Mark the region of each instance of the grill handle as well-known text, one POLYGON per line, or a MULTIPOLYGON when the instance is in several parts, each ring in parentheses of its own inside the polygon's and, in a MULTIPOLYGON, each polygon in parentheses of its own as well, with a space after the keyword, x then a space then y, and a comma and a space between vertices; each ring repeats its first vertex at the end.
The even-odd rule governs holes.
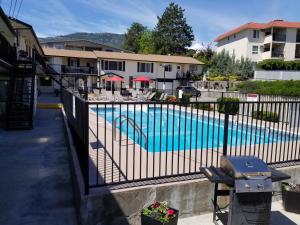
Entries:
POLYGON ((269 178, 270 177, 264 176, 253 176, 245 175, 243 174, 244 177, 249 180, 265 180, 269 178))

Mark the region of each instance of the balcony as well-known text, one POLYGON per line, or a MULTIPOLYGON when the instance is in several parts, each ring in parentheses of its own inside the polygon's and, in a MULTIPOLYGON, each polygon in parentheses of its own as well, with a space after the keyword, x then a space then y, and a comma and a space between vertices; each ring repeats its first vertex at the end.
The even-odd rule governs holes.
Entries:
POLYGON ((97 69, 94 67, 81 67, 69 66, 61 65, 61 73, 70 74, 97 74, 97 69))
POLYGON ((300 44, 296 45, 295 57, 296 59, 300 59, 300 44))
POLYGON ((286 42, 286 34, 277 33, 273 33, 273 41, 284 42, 286 42))
POLYGON ((276 51, 272 51, 272 55, 270 55, 274 58, 284 58, 284 52, 279 50, 274 50, 276 51))
POLYGON ((15 58, 15 51, 14 47, 10 46, 9 42, 0 34, 0 60, 7 66, 13 67, 11 66, 14 64, 15 58))

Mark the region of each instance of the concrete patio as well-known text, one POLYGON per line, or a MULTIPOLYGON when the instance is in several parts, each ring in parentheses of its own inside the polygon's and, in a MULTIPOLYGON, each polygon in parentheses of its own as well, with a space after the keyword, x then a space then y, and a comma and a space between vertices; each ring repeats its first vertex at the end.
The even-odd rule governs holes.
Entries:
MULTIPOLYGON (((287 212, 283 209, 282 203, 283 202, 279 201, 278 202, 274 202, 273 201, 272 206, 271 225, 299 225, 300 223, 300 214, 291 213, 287 212)), ((179 225, 214 225, 213 221, 212 220, 212 213, 207 213, 209 214, 204 214, 199 216, 189 217, 190 218, 179 219, 178 224, 179 225)))
POLYGON ((0 180, 1 178, 0 193, 1 198, 0 207, 0 225, 77 225, 77 219, 73 199, 73 191, 72 187, 67 148, 64 137, 62 119, 60 110, 52 110, 37 110, 35 121, 34 129, 23 131, 6 131, 0 130, 0 180))

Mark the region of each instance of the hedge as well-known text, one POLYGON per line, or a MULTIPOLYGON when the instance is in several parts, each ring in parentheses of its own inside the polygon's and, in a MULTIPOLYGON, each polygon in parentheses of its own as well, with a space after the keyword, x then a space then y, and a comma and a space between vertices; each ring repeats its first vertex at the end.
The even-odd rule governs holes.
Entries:
POLYGON ((240 93, 252 93, 270 95, 278 95, 292 97, 299 97, 300 95, 300 80, 291 80, 289 81, 248 81, 238 84, 237 87, 240 88, 240 93))
POLYGON ((265 70, 284 70, 291 71, 300 70, 300 61, 286 61, 279 59, 269 59, 261 61, 257 65, 258 67, 265 70))
POLYGON ((182 95, 181 102, 190 102, 190 98, 193 96, 191 94, 183 93, 182 95))
POLYGON ((194 105, 194 108, 202 110, 211 111, 215 108, 209 103, 198 103, 194 105))
POLYGON ((252 117, 256 119, 272 122, 279 122, 279 116, 276 112, 264 111, 253 111, 252 113, 252 117))
POLYGON ((219 102, 218 107, 218 112, 221 113, 225 113, 225 105, 227 108, 227 112, 231 115, 236 115, 239 111, 239 99, 237 98, 221 98, 223 97, 217 99, 218 104, 219 102))

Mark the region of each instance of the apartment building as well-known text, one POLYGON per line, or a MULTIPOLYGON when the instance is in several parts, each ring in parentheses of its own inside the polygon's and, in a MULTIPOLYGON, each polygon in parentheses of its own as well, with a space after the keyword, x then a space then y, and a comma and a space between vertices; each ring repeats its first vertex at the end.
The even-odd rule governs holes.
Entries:
POLYGON ((1 29, 0 36, 0 128, 5 127, 6 116, 7 112, 7 103, 8 99, 9 87, 12 77, 14 67, 15 59, 15 50, 14 46, 15 42, 16 34, 13 28, 10 23, 9 19, 6 16, 1 7, 0 8, 0 25, 1 29))
POLYGON ((221 52, 223 50, 229 51, 230 54, 234 54, 238 58, 247 57, 255 63, 267 59, 300 60, 300 22, 291 22, 280 20, 275 20, 268 23, 248 23, 227 32, 219 36, 215 40, 217 43, 217 52, 221 52))
POLYGON ((193 74, 200 74, 202 71, 203 63, 191 57, 162 55, 152 55, 118 52, 96 51, 81 51, 47 48, 43 48, 44 51, 49 63, 59 74, 63 74, 64 77, 69 76, 73 76, 73 85, 75 85, 77 78, 81 78, 85 76, 89 76, 87 84, 89 88, 106 87, 110 87, 109 81, 105 81, 105 75, 114 74, 124 78, 123 87, 130 88, 148 87, 150 85, 154 85, 153 88, 163 89, 163 84, 166 90, 173 90, 180 84, 180 80, 188 73, 193 74), (134 83, 133 79, 139 76, 146 76, 155 81, 154 84, 134 83))
POLYGON ((45 64, 43 60, 44 54, 37 37, 31 25, 14 18, 8 18, 0 6, 0 127, 8 129, 29 129, 33 127, 33 121, 37 99, 37 85, 39 76, 45 76, 46 71, 45 64))
POLYGON ((129 51, 113 46, 107 45, 94 41, 82 39, 69 38, 61 37, 54 37, 52 38, 40 39, 40 43, 43 48, 49 48, 62 49, 69 50, 88 51, 92 51, 96 50, 100 51, 117 52, 129 52, 129 51))

